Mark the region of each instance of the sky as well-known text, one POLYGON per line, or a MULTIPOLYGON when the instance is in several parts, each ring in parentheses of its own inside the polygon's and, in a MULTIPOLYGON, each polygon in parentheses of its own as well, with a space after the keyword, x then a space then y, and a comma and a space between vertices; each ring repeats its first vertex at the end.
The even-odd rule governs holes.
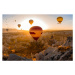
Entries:
POLYGON ((21 28, 19 28, 25 30, 29 30, 31 26, 39 26, 43 28, 43 30, 48 30, 46 29, 51 30, 73 30, 73 15, 71 14, 30 14, 32 15, 28 14, 3 14, 2 18, 3 20, 2 28, 10 28, 15 29, 13 28, 18 29, 19 29, 18 27, 18 26, 16 25, 21 24, 21 28), (59 17, 59 16, 63 17, 63 21, 60 23, 62 24, 58 24, 57 17, 59 17), (29 20, 32 19, 34 21, 32 25, 29 24, 29 20))

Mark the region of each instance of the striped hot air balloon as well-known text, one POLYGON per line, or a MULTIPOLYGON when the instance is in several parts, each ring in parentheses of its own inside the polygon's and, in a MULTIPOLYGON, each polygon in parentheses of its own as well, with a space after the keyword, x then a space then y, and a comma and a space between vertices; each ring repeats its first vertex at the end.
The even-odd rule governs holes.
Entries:
POLYGON ((60 25, 63 20, 63 17, 57 17, 57 21, 58 21, 60 25))
POLYGON ((38 39, 41 35, 43 31, 41 27, 37 26, 34 26, 30 28, 29 32, 33 38, 33 39, 37 41, 38 39))

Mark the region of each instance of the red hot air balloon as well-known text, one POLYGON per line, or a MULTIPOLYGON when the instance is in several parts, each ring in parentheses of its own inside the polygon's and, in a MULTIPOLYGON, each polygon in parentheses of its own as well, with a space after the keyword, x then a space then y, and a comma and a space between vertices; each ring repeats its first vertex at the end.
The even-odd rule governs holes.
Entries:
POLYGON ((18 24, 19 29, 21 26, 21 24, 18 24))
POLYGON ((33 38, 33 39, 37 41, 38 39, 41 35, 43 31, 41 27, 37 26, 34 26, 30 28, 29 32, 33 38))

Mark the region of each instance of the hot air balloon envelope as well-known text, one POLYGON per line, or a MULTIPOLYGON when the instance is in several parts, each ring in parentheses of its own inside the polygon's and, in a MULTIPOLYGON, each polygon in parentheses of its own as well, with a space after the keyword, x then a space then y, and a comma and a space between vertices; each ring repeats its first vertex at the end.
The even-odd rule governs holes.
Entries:
POLYGON ((57 20, 60 24, 63 20, 63 18, 61 17, 57 17, 57 20))
POLYGON ((5 30, 8 31, 8 29, 5 30))
POLYGON ((15 21, 16 23, 16 20, 15 21))
POLYGON ((21 24, 18 24, 19 29, 21 26, 21 24))
POLYGON ((43 31, 41 27, 37 26, 34 26, 30 28, 29 32, 33 38, 33 39, 37 41, 38 39, 41 35, 43 31))
POLYGON ((33 20, 29 20, 29 22, 32 26, 33 23, 33 20))

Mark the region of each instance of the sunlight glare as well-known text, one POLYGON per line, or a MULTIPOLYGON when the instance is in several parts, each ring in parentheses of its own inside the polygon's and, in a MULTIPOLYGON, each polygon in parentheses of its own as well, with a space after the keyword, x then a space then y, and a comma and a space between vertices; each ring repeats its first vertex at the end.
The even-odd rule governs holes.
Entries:
POLYGON ((29 19, 25 19, 21 24, 22 31, 23 30, 28 30, 33 26, 38 26, 42 27, 43 30, 47 29, 47 26, 46 25, 42 20, 34 18, 28 18, 29 19), (29 20, 32 19, 34 21, 32 25, 29 23, 29 20))

